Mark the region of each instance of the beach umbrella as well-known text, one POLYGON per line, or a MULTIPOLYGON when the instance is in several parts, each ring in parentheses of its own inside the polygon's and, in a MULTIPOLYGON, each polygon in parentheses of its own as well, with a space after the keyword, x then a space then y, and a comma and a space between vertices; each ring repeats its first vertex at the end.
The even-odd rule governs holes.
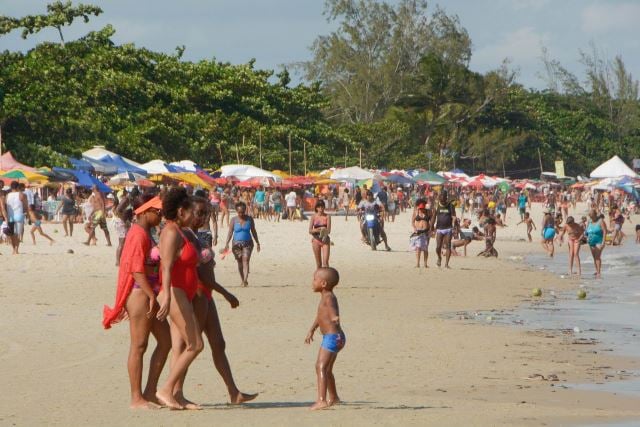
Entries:
POLYGON ((497 186, 501 192, 505 193, 509 190, 510 186, 508 182, 506 181, 502 181, 497 184, 497 186))
POLYGON ((404 176, 399 174, 390 174, 384 177, 384 181, 390 182, 402 185, 407 184, 411 184, 415 182, 415 180, 404 176))
POLYGON ((92 173, 96 171, 95 168, 92 163, 86 160, 82 159, 77 159, 69 157, 68 159, 74 169, 81 170, 92 173))
POLYGON ((413 177, 413 180, 417 182, 432 185, 439 185, 444 183, 448 180, 436 173, 432 171, 427 171, 419 174, 413 177))
POLYGON ((345 168, 335 170, 331 175, 330 178, 336 180, 342 181, 347 180, 358 180, 356 181, 374 179, 375 174, 371 172, 356 166, 345 168))
POLYGON ((18 169, 14 169, 1 175, 2 178, 31 183, 47 182, 48 178, 41 174, 24 170, 18 169))
POLYGON ((275 174, 251 165, 225 165, 221 167, 221 176, 226 178, 231 177, 237 177, 240 181, 244 181, 253 178, 270 178, 277 182, 283 179, 275 174))

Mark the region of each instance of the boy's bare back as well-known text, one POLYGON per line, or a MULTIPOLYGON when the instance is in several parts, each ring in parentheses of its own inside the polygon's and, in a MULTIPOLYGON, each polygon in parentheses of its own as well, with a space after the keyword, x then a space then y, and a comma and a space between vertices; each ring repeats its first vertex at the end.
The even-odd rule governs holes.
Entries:
POLYGON ((341 332, 339 313, 339 308, 337 298, 332 290, 324 290, 322 294, 317 313, 317 322, 322 334, 332 334, 341 332))

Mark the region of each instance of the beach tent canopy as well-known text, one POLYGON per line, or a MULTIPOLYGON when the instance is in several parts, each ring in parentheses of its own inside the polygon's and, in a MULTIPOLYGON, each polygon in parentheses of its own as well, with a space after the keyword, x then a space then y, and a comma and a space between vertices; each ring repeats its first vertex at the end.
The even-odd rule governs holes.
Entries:
POLYGON ((121 157, 126 163, 140 168, 140 164, 130 159, 121 156, 116 153, 110 151, 101 146, 94 146, 93 148, 82 153, 82 156, 89 159, 102 160, 106 157, 121 157))
POLYGON ((81 170, 88 172, 95 172, 96 170, 92 163, 87 160, 81 159, 70 158, 72 157, 68 158, 68 159, 74 169, 81 170))
POLYGON ((196 163, 190 160, 183 160, 179 161, 170 163, 172 164, 169 165, 179 169, 174 172, 195 172, 201 169, 196 163))
POLYGON ((411 184, 415 182, 414 180, 403 175, 399 174, 390 174, 386 176, 384 176, 384 181, 391 182, 402 185, 407 184, 411 184))
POLYGON ((131 172, 122 172, 110 178, 109 183, 111 185, 121 185, 127 183, 132 183, 146 178, 146 176, 131 172))
POLYGON ((112 175, 118 173, 118 167, 114 164, 101 161, 86 157, 84 157, 81 159, 89 163, 90 163, 94 170, 94 172, 105 175, 112 175))
POLYGON ((161 160, 152 160, 139 166, 146 171, 149 175, 167 173, 185 172, 184 168, 176 166, 172 164, 168 164, 161 160))
POLYGON ((280 181, 283 179, 281 177, 273 173, 259 168, 251 165, 225 165, 221 167, 221 177, 236 177, 241 181, 245 181, 255 177, 264 178, 271 178, 275 181, 280 181))
POLYGON ((76 181, 76 185, 87 188, 92 188, 95 184, 100 192, 104 193, 109 193, 113 190, 109 187, 93 176, 84 171, 78 170, 74 170, 62 168, 54 167, 52 171, 71 174, 75 177, 76 181))
POLYGON ((0 156, 0 170, 8 171, 14 169, 19 169, 30 172, 34 172, 35 168, 22 164, 15 159, 10 151, 8 151, 0 156))
POLYGON ((122 157, 116 154, 116 155, 106 157, 101 160, 102 162, 113 165, 117 167, 117 173, 128 173, 126 172, 134 173, 146 176, 147 172, 142 168, 129 163, 122 157))
POLYGON ((357 166, 349 167, 335 170, 331 175, 331 179, 340 181, 345 180, 366 180, 374 178, 374 173, 363 169, 357 166))
POLYGON ((414 176, 413 179, 418 182, 427 184, 432 185, 439 185, 445 183, 446 179, 438 174, 432 171, 426 171, 414 176))
POLYGON ((626 165, 622 159, 621 159, 616 155, 610 159, 603 163, 591 172, 590 177, 593 178, 615 178, 624 176, 637 177, 637 174, 630 168, 626 165))

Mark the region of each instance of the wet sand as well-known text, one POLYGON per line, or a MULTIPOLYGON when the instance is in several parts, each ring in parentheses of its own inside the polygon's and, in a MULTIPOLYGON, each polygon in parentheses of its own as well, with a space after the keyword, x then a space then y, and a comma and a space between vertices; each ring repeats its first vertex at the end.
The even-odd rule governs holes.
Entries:
MULTIPOLYGON (((484 246, 483 241, 470 244, 468 258, 453 257, 451 270, 436 269, 434 249, 430 250, 429 270, 414 268, 415 255, 408 252, 409 213, 386 225, 393 252, 373 252, 360 242, 354 219, 334 218, 331 264, 341 272, 341 281, 336 290, 348 343, 336 362, 335 375, 343 405, 313 414, 305 408, 315 400, 315 361, 320 339, 307 347, 303 342, 317 307, 318 298, 310 286, 314 265, 306 223, 256 223, 263 251, 253 257, 249 288, 241 288, 233 259, 218 260, 217 277, 242 303, 233 311, 222 298, 216 298, 235 379, 242 391, 261 393, 255 402, 239 407, 227 405, 226 389, 213 366, 208 346, 191 367, 185 388, 187 397, 206 406, 201 412, 130 411, 126 363, 129 335, 127 322, 105 332, 101 326, 102 305, 113 303, 115 288, 114 248, 106 248, 100 232, 98 247, 85 247, 79 242, 86 237, 80 228, 72 239, 62 237, 62 226, 47 224, 43 229, 58 241, 51 247, 41 238, 35 248, 29 241, 22 246, 22 255, 11 257, 9 246, 0 248, 3 267, 0 273, 0 375, 6 395, 0 401, 0 425, 200 425, 211 422, 223 425, 512 425, 566 425, 640 418, 639 400, 626 396, 564 388, 564 384, 616 380, 615 371, 640 369, 638 361, 602 353, 596 345, 574 344, 576 337, 556 331, 530 331, 459 317, 454 314, 507 309, 529 301, 532 287, 571 289, 579 285, 508 259, 541 250, 539 243, 524 243, 524 225, 516 227, 512 208, 506 221, 512 226, 498 231, 499 260, 474 257, 484 246), (527 377, 557 375, 559 382, 527 377)), ((533 218, 539 223, 539 207, 535 205, 533 218)), ((582 250, 583 259, 588 260, 588 251, 582 250)), ((567 257, 564 246, 558 256, 567 257)), ((589 260, 583 270, 592 268, 589 260)))

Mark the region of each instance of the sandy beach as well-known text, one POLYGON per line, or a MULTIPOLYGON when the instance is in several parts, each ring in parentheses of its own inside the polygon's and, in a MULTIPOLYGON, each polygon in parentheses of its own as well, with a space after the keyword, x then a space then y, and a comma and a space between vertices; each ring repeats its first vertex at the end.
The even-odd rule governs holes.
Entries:
MULTIPOLYGON (((338 389, 344 405, 312 414, 307 408, 315 398, 315 362, 319 341, 307 347, 303 340, 314 316, 319 297, 310 290, 314 265, 306 222, 279 223, 257 222, 263 252, 253 255, 249 288, 241 288, 233 259, 218 260, 217 279, 239 298, 242 305, 233 311, 221 297, 216 299, 234 375, 241 390, 261 393, 254 403, 228 407, 225 387, 214 368, 208 346, 189 370, 185 391, 189 398, 205 405, 202 411, 130 411, 126 365, 130 332, 126 321, 105 332, 101 327, 102 305, 113 303, 117 270, 114 264, 114 248, 107 248, 100 232, 98 247, 83 247, 84 232, 79 226, 73 238, 62 238, 62 226, 48 223, 43 229, 58 241, 51 247, 42 238, 34 248, 27 234, 19 256, 10 256, 10 247, 0 247, 0 306, 0 376, 5 396, 0 401, 0 424, 22 426, 45 425, 226 425, 294 426, 305 425, 457 425, 574 425, 640 418, 639 400, 625 396, 563 388, 562 384, 616 380, 615 371, 639 369, 638 361, 602 353, 597 346, 573 344, 575 338, 559 331, 528 331, 465 318, 464 313, 512 308, 530 301, 531 288, 577 289, 577 282, 541 272, 512 259, 541 249, 539 242, 526 243, 524 225, 516 227, 515 210, 510 209, 507 228, 498 230, 499 260, 475 257, 485 244, 477 241, 469 245, 469 256, 452 258, 452 270, 436 269, 434 250, 430 248, 429 270, 414 268, 415 256, 408 251, 409 212, 386 225, 392 252, 373 252, 360 242, 355 219, 333 218, 331 265, 341 272, 341 283, 336 287, 347 344, 334 367, 338 389), (558 376, 558 382, 526 378, 536 374, 558 376)), ((591 274, 593 266, 587 248, 582 249, 585 274, 591 274)), ((634 246, 630 224, 625 224, 628 248, 634 246)), ((539 223, 541 206, 534 206, 533 217, 539 223)), ((567 257, 564 245, 556 256, 567 257)))

